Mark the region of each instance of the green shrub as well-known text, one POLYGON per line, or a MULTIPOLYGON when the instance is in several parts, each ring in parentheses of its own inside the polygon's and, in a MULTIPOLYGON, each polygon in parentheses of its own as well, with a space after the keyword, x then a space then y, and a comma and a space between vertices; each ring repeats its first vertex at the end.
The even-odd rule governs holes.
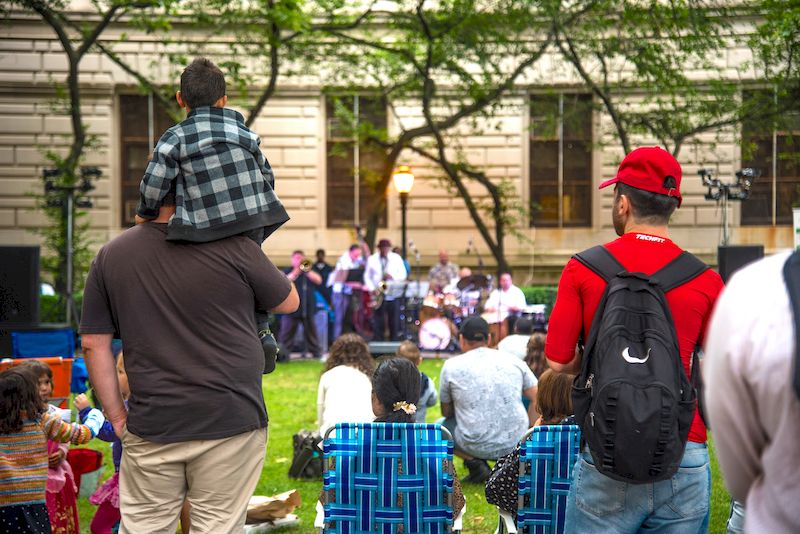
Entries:
MULTIPOLYGON (((65 321, 65 304, 63 298, 58 295, 40 295, 40 322, 49 323, 61 323, 65 321)), ((82 294, 75 294, 75 299, 76 307, 79 312, 82 308, 82 294)))
POLYGON ((523 286, 521 288, 526 298, 526 302, 529 304, 547 304, 546 317, 549 318, 554 303, 556 298, 557 288, 556 286, 523 286))

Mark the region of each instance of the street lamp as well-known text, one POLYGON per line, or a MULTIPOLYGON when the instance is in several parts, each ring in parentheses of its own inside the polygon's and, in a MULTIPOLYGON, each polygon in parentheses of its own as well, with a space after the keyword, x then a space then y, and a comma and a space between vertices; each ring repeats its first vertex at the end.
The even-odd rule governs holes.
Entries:
POLYGON ((409 193, 413 186, 414 176, 409 166, 403 165, 399 165, 395 170, 392 177, 395 187, 400 194, 401 208, 401 233, 403 258, 405 259, 407 251, 406 226, 406 218, 407 204, 409 193))

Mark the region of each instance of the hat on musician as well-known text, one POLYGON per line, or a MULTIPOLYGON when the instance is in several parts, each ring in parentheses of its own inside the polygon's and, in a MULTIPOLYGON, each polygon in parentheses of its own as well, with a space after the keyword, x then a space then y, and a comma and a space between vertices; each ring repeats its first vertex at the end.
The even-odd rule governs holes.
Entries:
POLYGON ((460 328, 460 333, 466 340, 473 341, 487 341, 489 337, 489 325, 484 319, 479 316, 472 316, 465 319, 460 328))
POLYGON ((380 239, 378 243, 378 248, 385 248, 383 247, 391 248, 391 244, 390 240, 386 239, 380 239))

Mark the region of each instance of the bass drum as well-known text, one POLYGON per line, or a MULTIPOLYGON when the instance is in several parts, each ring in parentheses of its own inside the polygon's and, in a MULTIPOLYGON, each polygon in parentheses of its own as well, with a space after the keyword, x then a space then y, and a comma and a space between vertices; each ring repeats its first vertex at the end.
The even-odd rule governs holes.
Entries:
POLYGON ((455 326, 445 318, 435 317, 425 321, 421 326, 419 332, 419 347, 424 350, 435 351, 447 349, 451 341, 455 335, 455 326))

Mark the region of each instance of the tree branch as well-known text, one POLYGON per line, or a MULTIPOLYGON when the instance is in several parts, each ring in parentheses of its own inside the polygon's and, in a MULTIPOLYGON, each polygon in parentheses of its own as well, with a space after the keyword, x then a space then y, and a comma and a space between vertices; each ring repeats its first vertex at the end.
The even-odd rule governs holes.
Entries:
POLYGON ((609 93, 601 89, 585 69, 571 41, 564 31, 564 27, 557 23, 557 33, 555 37, 555 42, 564 57, 571 63, 585 83, 589 86, 593 93, 599 97, 603 102, 616 127, 624 152, 628 153, 632 150, 626 129, 623 123, 622 118, 613 102, 609 93), (567 48, 565 48, 561 38, 558 34, 562 34, 567 44, 567 48))
POLYGON ((76 55, 79 62, 87 51, 98 38, 112 20, 115 14, 120 7, 117 3, 112 5, 95 27, 90 34, 84 37, 83 41, 76 54, 76 55))

